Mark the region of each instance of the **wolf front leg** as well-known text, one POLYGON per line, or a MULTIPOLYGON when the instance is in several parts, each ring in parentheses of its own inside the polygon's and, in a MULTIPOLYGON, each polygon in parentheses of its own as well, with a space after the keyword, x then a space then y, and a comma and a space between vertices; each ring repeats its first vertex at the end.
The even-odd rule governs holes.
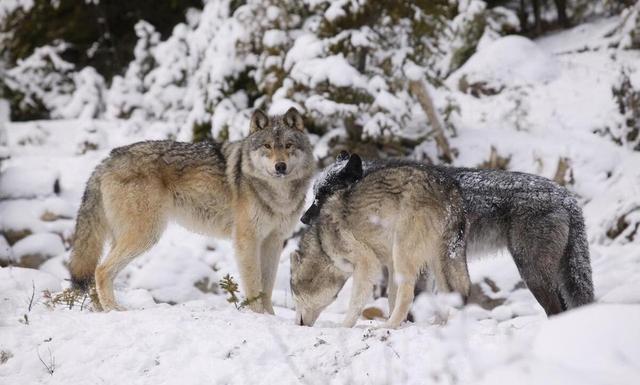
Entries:
POLYGON ((374 257, 370 258, 362 258, 355 266, 353 274, 353 284, 348 312, 343 322, 343 327, 353 327, 356 323, 364 307, 372 292, 377 275, 380 271, 380 267, 374 257))
POLYGON ((279 258, 283 248, 284 238, 278 232, 273 232, 262 241, 260 256, 261 272, 263 295, 262 299, 263 301, 264 310, 271 314, 275 314, 273 308, 271 300, 279 262, 279 258))
POLYGON ((234 245, 237 263, 241 278, 241 283, 245 296, 250 301, 248 305, 251 310, 258 313, 263 313, 264 309, 261 296, 262 292, 262 286, 260 270, 260 262, 258 256, 258 242, 255 225, 251 223, 248 216, 238 216, 236 220, 234 232, 234 245))

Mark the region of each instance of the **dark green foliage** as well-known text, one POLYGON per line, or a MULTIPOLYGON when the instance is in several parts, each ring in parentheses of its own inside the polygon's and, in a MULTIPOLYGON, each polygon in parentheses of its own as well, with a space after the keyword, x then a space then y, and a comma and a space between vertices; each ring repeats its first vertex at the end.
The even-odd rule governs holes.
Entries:
POLYGON ((202 0, 174 0, 166 1, 144 0, 129 1, 125 0, 104 0, 97 3, 75 0, 60 0, 57 6, 50 0, 35 0, 33 7, 26 12, 19 8, 6 18, 0 28, 0 32, 10 32, 11 36, 1 49, 1 53, 7 57, 10 65, 32 54, 35 48, 46 45, 51 45, 55 42, 61 40, 71 44, 62 55, 63 59, 76 65, 77 68, 92 66, 109 81, 116 74, 122 73, 127 64, 133 59, 133 48, 137 40, 133 26, 140 20, 145 20, 152 24, 164 39, 168 36, 175 25, 184 20, 185 11, 191 7, 202 7, 202 0))
POLYGON ((228 273, 220 281, 219 286, 224 292, 228 294, 227 302, 232 303, 238 307, 238 304, 240 301, 238 297, 239 293, 239 287, 237 283, 228 273))
POLYGON ((5 88, 2 90, 4 93, 3 98, 9 101, 11 108, 11 115, 10 117, 12 121, 23 121, 47 119, 49 118, 49 113, 47 109, 39 99, 34 99, 32 104, 28 104, 20 103, 24 100, 24 96, 22 93, 13 91, 7 87, 3 87, 3 85, 0 81, 0 88, 5 88), (15 107, 19 105, 19 108, 15 107))
POLYGON ((261 299, 264 295, 262 292, 256 296, 251 298, 246 298, 242 300, 239 299, 239 287, 237 282, 227 273, 220 281, 219 285, 222 290, 228 294, 227 301, 233 304, 239 310, 261 299))
POLYGON ((193 124, 193 141, 198 142, 210 140, 213 140, 211 129, 211 123, 207 121, 208 122, 197 122, 193 124))
POLYGON ((485 13, 478 13, 466 26, 466 28, 462 37, 464 39, 465 43, 462 48, 454 53, 451 64, 451 69, 454 70, 460 68, 476 51, 476 46, 481 37, 484 32, 486 25, 485 13))
POLYGON ((622 68, 619 83, 612 88, 612 92, 620 113, 624 118, 622 132, 614 138, 616 142, 627 145, 636 151, 640 151, 640 90, 635 89, 631 81, 629 74, 629 70, 622 68))
POLYGON ((396 0, 389 1, 368 1, 356 10, 351 10, 348 6, 345 8, 346 16, 338 19, 334 22, 330 22, 325 19, 321 27, 321 37, 325 37, 332 36, 341 31, 351 29, 356 29, 365 26, 375 26, 385 17, 389 17, 392 22, 397 22, 403 19, 413 19, 418 10, 427 15, 434 17, 432 24, 418 20, 420 24, 416 31, 423 35, 432 35, 436 30, 438 26, 437 19, 439 17, 451 18, 455 13, 455 7, 448 0, 420 0, 416 1, 396 0))

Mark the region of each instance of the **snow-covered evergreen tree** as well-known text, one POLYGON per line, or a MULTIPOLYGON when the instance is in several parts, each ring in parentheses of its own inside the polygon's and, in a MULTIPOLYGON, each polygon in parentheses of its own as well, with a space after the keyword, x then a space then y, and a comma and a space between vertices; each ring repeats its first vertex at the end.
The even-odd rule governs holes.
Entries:
POLYGON ((55 46, 46 46, 36 49, 34 53, 25 59, 18 62, 16 66, 7 70, 4 77, 4 84, 8 91, 9 97, 19 100, 17 106, 28 115, 33 110, 37 117, 40 111, 46 111, 53 117, 63 117, 61 111, 69 102, 75 89, 73 78, 74 65, 60 58, 60 54, 66 47, 63 42, 55 46))
POLYGON ((112 81, 112 85, 107 96, 107 116, 114 118, 128 118, 132 117, 136 111, 141 114, 140 118, 146 118, 147 114, 140 110, 143 105, 143 95, 149 90, 145 83, 145 77, 157 64, 153 55, 153 51, 160 41, 160 36, 153 26, 145 21, 140 21, 135 26, 135 32, 138 39, 134 49, 134 59, 129 65, 124 76, 115 76, 112 81))

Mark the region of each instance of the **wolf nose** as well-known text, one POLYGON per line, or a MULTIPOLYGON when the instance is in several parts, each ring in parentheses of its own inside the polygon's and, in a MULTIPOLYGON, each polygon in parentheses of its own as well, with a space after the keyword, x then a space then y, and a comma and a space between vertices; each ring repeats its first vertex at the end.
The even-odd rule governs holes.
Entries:
POLYGON ((286 163, 283 162, 279 162, 275 164, 275 169, 278 175, 279 174, 284 174, 286 170, 287 167, 286 163))

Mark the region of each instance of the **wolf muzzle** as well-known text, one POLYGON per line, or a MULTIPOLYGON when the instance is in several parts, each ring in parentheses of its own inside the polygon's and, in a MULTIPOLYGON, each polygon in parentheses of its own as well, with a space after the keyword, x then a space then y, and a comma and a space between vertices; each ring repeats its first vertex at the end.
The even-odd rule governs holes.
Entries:
POLYGON ((309 207, 300 219, 303 224, 308 225, 312 222, 311 221, 319 215, 320 208, 314 203, 309 207))

